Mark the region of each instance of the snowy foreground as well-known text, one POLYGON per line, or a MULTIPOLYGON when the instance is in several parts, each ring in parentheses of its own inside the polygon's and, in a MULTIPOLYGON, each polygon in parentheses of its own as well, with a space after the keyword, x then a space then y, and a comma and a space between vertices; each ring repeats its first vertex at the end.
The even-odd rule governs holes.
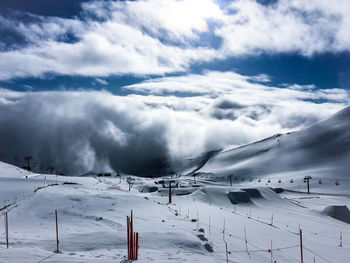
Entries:
POLYGON ((3 215, 1 216, 0 247, 0 262, 126 262, 127 249, 126 244, 126 218, 132 208, 134 215, 134 228, 140 235, 139 262, 226 262, 225 242, 227 242, 228 262, 296 262, 300 262, 299 227, 303 232, 304 262, 348 262, 350 255, 350 227, 345 221, 349 219, 346 211, 335 211, 333 206, 350 206, 350 198, 345 194, 350 182, 342 180, 338 186, 333 181, 324 179, 321 185, 316 178, 312 180, 311 191, 320 194, 310 194, 285 191, 277 193, 267 187, 279 187, 296 191, 306 191, 306 184, 302 181, 303 176, 297 174, 292 182, 283 178, 280 183, 274 178, 269 184, 266 178, 234 182, 231 188, 229 180, 211 180, 199 175, 193 188, 193 177, 183 176, 175 179, 182 187, 174 189, 173 204, 168 204, 168 189, 159 184, 155 184, 153 179, 136 178, 129 192, 126 175, 121 178, 109 177, 68 177, 30 174, 16 167, 0 162, 0 201, 1 215, 8 211, 9 225, 9 249, 6 249, 3 215), (60 248, 61 253, 56 254, 55 213, 56 208, 58 212, 60 248), (247 187, 255 189, 240 197, 241 189, 247 187), (331 210, 338 220, 325 213, 331 210), (150 193, 150 187, 158 187, 158 191, 150 193), (340 244, 340 233, 342 233, 342 248, 340 244), (34 193, 35 188, 47 186, 38 190, 34 193))

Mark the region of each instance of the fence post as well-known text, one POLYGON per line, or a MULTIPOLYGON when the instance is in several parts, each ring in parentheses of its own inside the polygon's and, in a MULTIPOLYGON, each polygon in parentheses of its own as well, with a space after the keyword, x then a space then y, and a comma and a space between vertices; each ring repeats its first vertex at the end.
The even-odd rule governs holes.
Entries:
POLYGON ((127 216, 127 238, 128 256, 128 260, 137 260, 138 258, 138 251, 139 245, 138 247, 139 237, 139 233, 137 232, 138 233, 133 232, 133 214, 131 209, 131 217, 127 216))
POLYGON ((225 239, 225 220, 224 218, 223 227, 223 232, 222 230, 223 235, 223 239, 225 239))
POLYGON ((210 220, 210 214, 209 217, 209 235, 211 233, 210 220))
POLYGON ((137 231, 136 236, 136 260, 138 260, 138 247, 139 249, 138 242, 139 238, 139 234, 137 231))
POLYGON ((133 236, 134 243, 133 246, 133 259, 136 259, 136 234, 134 231, 133 236))
POLYGON ((199 219, 198 210, 197 212, 197 232, 199 228, 199 219))
POLYGON ((128 215, 127 218, 127 242, 128 258, 129 261, 130 257, 130 242, 129 238, 130 234, 130 227, 129 229, 130 225, 130 219, 128 215))
POLYGON ((340 232, 340 245, 338 246, 342 247, 343 246, 342 242, 343 244, 342 239, 342 232, 340 232))
POLYGON ((6 237, 6 241, 7 249, 9 248, 8 235, 8 214, 6 211, 5 216, 5 223, 6 237))
POLYGON ((131 255, 131 259, 133 259, 133 255, 134 257, 133 252, 133 212, 131 209, 131 218, 130 233, 131 231, 130 239, 131 255))
POLYGON ((59 253, 59 244, 58 229, 58 214, 56 209, 55 211, 56 225, 56 236, 57 248, 56 253, 59 253))
POLYGON ((301 263, 303 263, 303 253, 302 238, 302 231, 300 228, 300 245, 301 259, 301 263))
POLYGON ((172 195, 171 190, 171 181, 169 181, 169 203, 172 203, 172 198, 171 193, 172 195))
POLYGON ((273 254, 272 240, 271 241, 271 263, 273 263, 273 255, 272 252, 273 254))
POLYGON ((244 226, 244 228, 245 242, 247 254, 249 255, 249 253, 247 243, 248 243, 246 235, 246 230, 244 226))

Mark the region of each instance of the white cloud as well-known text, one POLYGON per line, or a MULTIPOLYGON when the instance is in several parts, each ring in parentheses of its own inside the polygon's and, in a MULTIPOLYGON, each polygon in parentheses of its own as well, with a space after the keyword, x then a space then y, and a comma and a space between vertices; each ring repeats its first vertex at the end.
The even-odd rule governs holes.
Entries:
POLYGON ((264 51, 273 53, 288 52, 297 52, 308 56, 317 53, 329 51, 334 52, 348 50, 350 49, 350 36, 346 33, 350 25, 350 20, 348 15, 350 11, 350 2, 346 0, 329 1, 315 0, 311 1, 295 0, 291 1, 287 0, 281 0, 273 5, 264 6, 254 1, 233 1, 229 8, 234 14, 225 16, 224 25, 216 30, 216 34, 224 39, 224 43, 221 51, 225 54, 231 54, 235 55, 257 53, 264 51))
POLYGON ((307 86, 293 86, 280 88, 251 82, 251 77, 245 76, 230 72, 208 72, 203 75, 195 75, 161 78, 126 87, 131 89, 156 91, 160 94, 164 91, 173 91, 201 93, 195 96, 184 97, 143 95, 116 96, 104 91, 91 91, 71 92, 67 91, 45 92, 17 92, 0 89, 0 144, 4 153, 12 158, 30 153, 43 164, 50 163, 67 171, 82 172, 92 169, 101 169, 109 166, 114 169, 139 174, 145 171, 154 172, 159 162, 175 162, 199 155, 206 151, 217 149, 233 145, 237 146, 264 138, 277 133, 300 129, 327 117, 349 104, 350 99, 346 91, 340 89, 324 90, 314 90, 307 86))
POLYGON ((347 32, 350 27, 350 4, 348 0, 327 1, 315 0, 311 1, 293 0, 295 1, 280 0, 276 4, 265 6, 251 0, 232 2, 225 10, 211 0, 190 0, 186 1, 164 0, 149 0, 147 1, 91 1, 84 4, 81 18, 68 19, 52 17, 39 17, 32 15, 32 21, 26 23, 0 16, 1 25, 22 35, 27 43, 22 47, 16 44, 7 47, 0 52, 0 80, 10 79, 14 77, 39 76, 49 72, 60 74, 103 77, 118 74, 132 74, 136 75, 163 74, 173 72, 186 72, 191 64, 216 59, 226 59, 230 57, 244 54, 294 52, 309 56, 320 52, 336 52, 350 49, 350 36, 347 32), (222 38, 222 45, 218 47, 203 45, 201 35, 204 33, 212 37, 222 38))
MULTIPOLYGON (((189 46, 185 48, 163 43, 156 37, 151 35, 144 31, 143 26, 153 31, 155 22, 151 21, 148 25, 139 24, 137 20, 129 23, 130 18, 142 11, 138 5, 151 5, 153 2, 135 3, 107 2, 108 7, 101 15, 105 16, 105 21, 96 21, 88 19, 84 21, 53 18, 44 19, 39 23, 34 23, 27 25, 20 24, 15 27, 17 31, 22 33, 32 44, 19 49, 0 52, 0 79, 4 80, 14 77, 32 76, 36 77, 49 72, 71 75, 96 76, 107 76, 113 74, 134 74, 138 75, 151 74, 162 74, 177 71, 185 71, 192 61, 208 61, 215 56, 215 51, 209 48, 201 47, 197 48, 189 46), (79 40, 72 43, 59 41, 61 36, 69 33, 74 34, 79 40)), ((183 35, 182 33, 189 35, 201 18, 190 23, 189 28, 178 33, 174 32, 183 27, 170 24, 166 25, 170 31, 173 30, 173 34, 183 35)), ((91 8, 91 5, 102 4, 98 2, 93 2, 85 5, 91 8)), ((167 8, 159 1, 152 4, 167 8)), ((178 10, 175 15, 180 22, 178 10)), ((147 13, 139 14, 147 17, 147 13)), ((168 8, 168 12, 173 12, 168 8)))
POLYGON ((12 77, 35 76, 39 76, 47 72, 53 72, 61 74, 91 76, 107 76, 111 74, 162 74, 168 72, 184 70, 189 64, 191 60, 196 61, 200 59, 205 60, 209 59, 213 56, 213 52, 205 48, 193 49, 184 49, 174 46, 169 46, 162 44, 159 40, 155 39, 128 25, 110 22, 105 22, 104 24, 96 23, 91 25, 92 30, 86 33, 78 43, 67 43, 52 41, 47 41, 36 46, 32 46, 19 50, 9 51, 0 53, 0 79, 7 79, 12 77))
POLYGON ((266 124, 277 127, 274 132, 291 129, 298 129, 309 125, 316 120, 324 118, 350 103, 350 98, 348 92, 342 89, 316 89, 314 85, 299 85, 293 84, 282 87, 277 87, 265 84, 251 82, 255 77, 244 76, 233 72, 225 72, 209 71, 201 75, 193 74, 184 76, 170 77, 160 77, 124 87, 126 89, 158 95, 179 92, 183 94, 190 94, 200 96, 210 101, 210 107, 200 109, 216 119, 225 119, 249 121, 251 125, 262 127, 266 124), (290 118, 300 118, 292 125, 284 125, 283 123, 290 118), (320 105, 319 101, 325 102, 320 105), (282 116, 280 120, 278 116, 282 116))

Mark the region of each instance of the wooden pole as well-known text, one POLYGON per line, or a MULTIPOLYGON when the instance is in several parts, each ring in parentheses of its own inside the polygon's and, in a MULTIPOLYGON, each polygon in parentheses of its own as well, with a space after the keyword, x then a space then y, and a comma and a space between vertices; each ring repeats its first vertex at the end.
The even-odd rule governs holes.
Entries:
POLYGON ((59 245, 58 230, 58 217, 57 210, 55 210, 56 225, 56 236, 57 248, 56 253, 59 253, 59 245))
POLYGON ((210 214, 209 217, 209 235, 211 233, 210 220, 210 214))
POLYGON ((134 232, 133 231, 133 213, 131 209, 131 217, 127 216, 127 238, 128 256, 128 260, 137 260, 138 256, 138 251, 139 245, 138 247, 139 238, 139 234, 134 232))
POLYGON ((223 239, 225 239, 225 220, 224 218, 223 225, 223 232, 222 230, 223 235, 223 239))
POLYGON ((303 263, 303 253, 302 238, 302 231, 300 228, 300 245, 301 259, 301 263, 303 263))
POLYGON ((134 243, 133 250, 133 259, 136 259, 136 234, 134 231, 133 236, 134 243))
POLYGON ((199 219, 198 210, 197 212, 197 232, 199 228, 199 219))
POLYGON ((138 260, 138 250, 139 246, 138 245, 139 238, 139 234, 137 231, 136 236, 136 258, 134 259, 138 260))
POLYGON ((271 241, 271 263, 273 263, 273 255, 272 252, 273 254, 272 250, 273 252, 272 245, 272 239, 271 241))
POLYGON ((7 250, 9 248, 8 233, 8 214, 6 211, 5 216, 5 221, 6 235, 6 240, 7 250))
POLYGON ((247 245, 248 243, 246 235, 246 230, 244 227, 244 230, 245 242, 247 254, 249 255, 248 246, 247 245))
POLYGON ((131 255, 131 259, 133 259, 133 213, 131 209, 131 219, 130 234, 131 232, 130 239, 131 255))
POLYGON ((171 181, 169 181, 169 203, 173 202, 172 201, 171 196, 171 181))
POLYGON ((130 239, 129 241, 130 233, 130 219, 128 215, 127 217, 127 244, 128 256, 128 260, 130 260, 130 239))

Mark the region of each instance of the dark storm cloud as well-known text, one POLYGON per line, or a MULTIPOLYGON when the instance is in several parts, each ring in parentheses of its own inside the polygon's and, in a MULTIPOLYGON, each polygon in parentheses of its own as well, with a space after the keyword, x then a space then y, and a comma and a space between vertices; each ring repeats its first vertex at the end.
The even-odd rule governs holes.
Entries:
MULTIPOLYGON (((106 94, 83 93, 56 93, 32 93, 8 98, 0 103, 0 142, 1 150, 10 161, 22 161, 23 156, 31 154, 38 163, 39 168, 46 170, 48 166, 53 166, 63 172, 72 174, 95 170, 112 169, 140 175, 150 175, 158 172, 158 167, 166 165, 167 155, 167 144, 163 136, 165 123, 147 118, 147 113, 140 117, 137 110, 127 109, 124 101, 119 103, 118 98, 114 98, 112 103, 106 94)), ((135 103, 135 107, 141 106, 135 103)))

